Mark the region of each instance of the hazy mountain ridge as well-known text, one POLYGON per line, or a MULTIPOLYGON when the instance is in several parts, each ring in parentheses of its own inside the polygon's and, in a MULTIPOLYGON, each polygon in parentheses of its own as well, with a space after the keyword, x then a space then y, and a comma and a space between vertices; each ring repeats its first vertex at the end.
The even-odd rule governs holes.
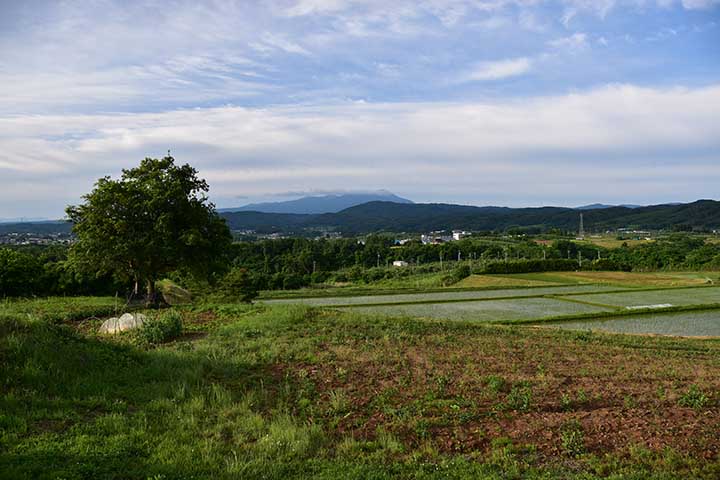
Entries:
POLYGON ((256 203, 234 208, 228 208, 218 209, 219 212, 247 212, 252 211, 266 213, 302 214, 312 214, 335 213, 357 205, 375 201, 379 201, 408 204, 414 203, 412 201, 398 196, 388 191, 380 191, 364 193, 348 193, 308 196, 293 200, 277 202, 256 203))
POLYGON ((612 205, 599 203, 592 204, 576 207, 573 209, 578 210, 591 210, 611 208, 615 207, 638 208, 643 207, 643 205, 629 204, 612 205))

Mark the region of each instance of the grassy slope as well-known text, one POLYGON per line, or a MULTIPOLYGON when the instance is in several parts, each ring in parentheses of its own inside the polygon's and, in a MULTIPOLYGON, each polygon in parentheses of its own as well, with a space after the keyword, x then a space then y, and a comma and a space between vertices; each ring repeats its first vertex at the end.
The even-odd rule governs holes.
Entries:
POLYGON ((407 320, 389 320, 288 306, 265 310, 231 305, 185 311, 193 330, 213 330, 208 337, 144 351, 126 343, 78 334, 77 329, 7 316, 0 323, 0 478, 371 478, 561 478, 629 475, 622 478, 716 478, 720 474, 719 447, 720 343, 581 334, 407 320), (694 384, 708 401, 695 400, 696 408, 678 406, 694 384))

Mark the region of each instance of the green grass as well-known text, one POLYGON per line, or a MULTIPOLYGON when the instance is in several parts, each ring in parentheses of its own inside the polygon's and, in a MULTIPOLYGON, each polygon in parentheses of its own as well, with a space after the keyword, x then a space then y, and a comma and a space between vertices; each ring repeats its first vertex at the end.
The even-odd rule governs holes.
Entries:
POLYGON ((57 323, 94 317, 108 316, 127 311, 126 303, 124 298, 106 297, 52 297, 48 298, 28 299, 10 299, 0 300, 0 319, 7 318, 24 318, 57 323))
POLYGON ((548 409, 564 421, 574 417, 546 399, 562 385, 568 391, 592 381, 604 392, 603 409, 622 411, 626 385, 633 377, 653 394, 666 378, 671 388, 667 402, 649 404, 641 392, 634 392, 644 415, 662 415, 665 409, 677 408, 683 393, 711 429, 716 426, 720 344, 713 342, 623 338, 598 334, 582 339, 574 332, 549 332, 451 322, 388 319, 316 310, 303 306, 204 305, 182 310, 186 317, 211 316, 205 336, 142 349, 120 339, 79 332, 71 321, 112 306, 111 299, 52 299, 14 305, 13 315, 0 316, 0 479, 151 478, 358 478, 607 478, 718 478, 719 460, 704 457, 705 445, 717 438, 694 427, 696 447, 649 450, 639 447, 614 449, 603 444, 567 463, 566 457, 550 453, 564 449, 579 455, 592 432, 562 438, 562 423, 550 427, 553 437, 526 435, 503 425, 527 425, 548 409), (72 305, 72 312, 62 312, 62 305, 72 305))

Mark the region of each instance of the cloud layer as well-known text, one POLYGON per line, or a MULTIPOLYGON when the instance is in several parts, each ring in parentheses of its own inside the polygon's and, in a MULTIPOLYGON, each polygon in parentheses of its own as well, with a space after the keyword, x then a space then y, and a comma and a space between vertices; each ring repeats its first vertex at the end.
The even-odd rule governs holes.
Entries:
POLYGON ((412 103, 374 104, 350 103, 318 107, 304 106, 255 109, 227 107, 140 114, 17 117, 0 121, 0 163, 7 186, 0 193, 0 205, 12 205, 15 198, 28 196, 27 186, 33 184, 32 198, 55 205, 55 215, 64 203, 73 202, 99 177, 133 165, 146 155, 162 156, 169 147, 179 161, 194 164, 211 183, 213 197, 226 207, 240 195, 257 199, 269 193, 323 189, 386 189, 417 199, 513 204, 570 204, 592 199, 649 201, 682 200, 714 195, 720 172, 720 129, 715 108, 720 102, 720 85, 696 89, 656 89, 617 85, 574 94, 482 103, 412 103))
POLYGON ((420 201, 451 201, 478 204, 577 204, 597 201, 660 202, 716 195, 720 146, 716 115, 711 107, 720 104, 720 0, 272 0, 267 2, 170 0, 163 2, 102 0, 39 2, 1 2, 0 18, 0 217, 61 216, 64 204, 77 202, 99 177, 133 165, 146 156, 163 156, 169 148, 179 161, 193 163, 211 183, 213 198, 222 206, 271 198, 284 192, 387 189, 420 201))

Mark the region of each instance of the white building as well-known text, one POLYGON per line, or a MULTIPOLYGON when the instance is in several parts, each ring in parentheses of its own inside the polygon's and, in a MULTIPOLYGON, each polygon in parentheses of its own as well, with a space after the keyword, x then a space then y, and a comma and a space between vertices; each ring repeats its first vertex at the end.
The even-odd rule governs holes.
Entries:
POLYGON ((457 241, 461 240, 469 235, 469 232, 464 231, 460 231, 454 230, 452 233, 453 240, 457 241))
POLYGON ((408 262, 400 260, 395 260, 397 261, 393 261, 393 266, 396 267, 406 267, 408 266, 408 262))

